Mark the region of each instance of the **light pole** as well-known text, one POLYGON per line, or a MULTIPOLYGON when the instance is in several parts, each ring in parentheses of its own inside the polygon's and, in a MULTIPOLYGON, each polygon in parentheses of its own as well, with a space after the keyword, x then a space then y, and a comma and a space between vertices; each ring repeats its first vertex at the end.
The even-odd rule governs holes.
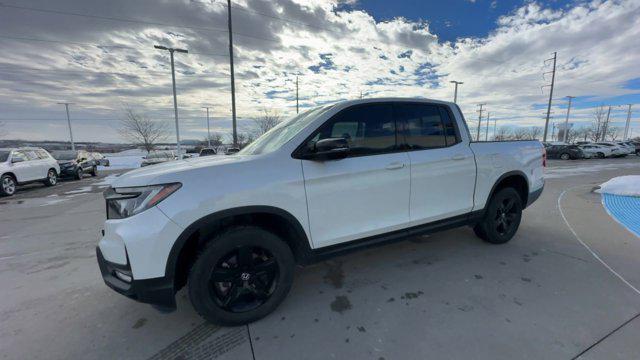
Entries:
POLYGON ((572 99, 576 97, 573 96, 566 96, 567 99, 568 97, 568 105, 566 118, 564 128, 563 138, 563 142, 567 143, 568 133, 568 123, 570 112, 572 99))
POLYGON ((486 126, 485 137, 485 141, 488 141, 489 128, 490 124, 490 112, 487 112, 487 117, 486 122, 487 122, 486 126))
POLYGON ((181 152, 180 154, 181 149, 179 131, 178 111, 177 106, 177 100, 175 79, 174 58, 174 52, 184 53, 188 53, 188 51, 184 49, 172 48, 168 48, 164 46, 154 45, 156 49, 169 51, 170 55, 171 65, 172 80, 173 92, 174 112, 175 118, 176 136, 177 142, 177 152, 179 159, 181 156, 181 152))
POLYGON ((296 76, 296 114, 300 113, 299 112, 299 89, 298 76, 296 76))
POLYGON ((631 116, 631 108, 632 104, 628 104, 627 118, 626 121, 625 127, 623 140, 628 140, 626 139, 630 138, 629 132, 631 116))
POLYGON ((71 149, 73 151, 75 151, 75 145, 74 143, 72 129, 70 120, 69 109, 69 105, 71 105, 74 103, 64 102, 60 102, 57 104, 61 104, 65 105, 66 113, 68 124, 69 133, 70 137, 71 149))
POLYGON ((202 108, 206 109, 207 127, 207 135, 208 133, 207 139, 209 149, 211 147, 211 143, 210 126, 209 111, 209 107, 204 107, 202 108))
POLYGON ((449 82, 455 84, 454 93, 454 103, 457 103, 457 98, 458 86, 459 84, 463 84, 463 82, 453 80, 449 82))

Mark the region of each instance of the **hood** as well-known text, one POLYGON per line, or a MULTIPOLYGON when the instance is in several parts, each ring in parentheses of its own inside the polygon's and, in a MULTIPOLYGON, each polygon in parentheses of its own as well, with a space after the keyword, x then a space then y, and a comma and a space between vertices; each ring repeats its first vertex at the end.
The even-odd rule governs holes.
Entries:
POLYGON ((112 187, 124 187, 143 186, 163 183, 176 182, 182 182, 185 178, 184 173, 204 168, 222 166, 227 164, 251 160, 256 156, 247 155, 243 156, 237 155, 232 156, 210 156, 199 158, 191 158, 166 162, 147 167, 136 169, 128 172, 120 176, 112 183, 112 187))
POLYGON ((76 163, 76 160, 57 160, 57 162, 59 165, 63 165, 72 164, 76 163))

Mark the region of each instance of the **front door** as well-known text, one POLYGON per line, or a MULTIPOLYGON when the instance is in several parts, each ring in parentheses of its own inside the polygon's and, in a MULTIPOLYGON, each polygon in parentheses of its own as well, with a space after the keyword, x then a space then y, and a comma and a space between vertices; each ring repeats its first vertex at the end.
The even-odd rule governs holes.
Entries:
POLYGON ((385 103, 372 103, 353 106, 343 110, 325 123, 311 138, 310 142, 332 137, 342 137, 347 139, 350 149, 348 157, 343 159, 323 161, 302 160, 312 241, 315 248, 336 244, 388 232, 404 227, 409 221, 409 194, 410 180, 409 159, 407 153, 398 148, 395 120, 392 115, 392 105, 385 103))

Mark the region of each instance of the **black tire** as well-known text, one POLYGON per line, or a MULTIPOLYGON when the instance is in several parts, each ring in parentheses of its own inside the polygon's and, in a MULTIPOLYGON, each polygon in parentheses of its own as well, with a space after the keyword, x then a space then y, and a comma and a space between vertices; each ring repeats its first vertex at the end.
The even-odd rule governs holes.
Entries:
POLYGON ((206 320, 217 325, 232 326, 247 324, 262 318, 272 312, 284 300, 292 285, 295 262, 292 252, 286 243, 276 235, 257 227, 244 226, 232 228, 211 240, 199 254, 190 272, 188 280, 188 289, 191 302, 197 312, 206 320))
POLYGON ((98 174, 97 166, 95 164, 92 168, 91 172, 90 173, 92 177, 96 177, 98 174))
POLYGON ((49 169, 48 173, 47 174, 47 178, 43 181, 45 186, 54 186, 57 184, 58 180, 58 176, 56 171, 54 170, 56 169, 49 169))
POLYGON ((81 180, 83 177, 83 171, 81 167, 80 168, 79 166, 74 175, 74 178, 77 180, 81 180))
POLYGON ((605 154, 601 152, 598 152, 597 155, 598 158, 603 159, 605 158, 605 154))
POLYGON ((564 160, 568 160, 572 158, 571 157, 570 154, 566 153, 563 153, 560 155, 560 159, 564 160))
POLYGON ((7 174, 5 174, 0 177, 0 195, 5 196, 10 196, 14 195, 17 187, 17 182, 15 178, 11 175, 7 174))
POLYGON ((484 218, 474 228, 475 234, 482 239, 490 243, 497 244, 502 244, 508 242, 514 236, 518 229, 521 220, 522 212, 522 201, 517 191, 512 188, 505 188, 498 191, 490 200, 486 208, 484 218))

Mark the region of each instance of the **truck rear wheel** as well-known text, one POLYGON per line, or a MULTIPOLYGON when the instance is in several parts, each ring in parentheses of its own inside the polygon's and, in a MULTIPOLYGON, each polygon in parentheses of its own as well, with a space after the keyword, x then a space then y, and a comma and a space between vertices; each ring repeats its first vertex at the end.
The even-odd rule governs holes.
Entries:
POLYGON ((292 285, 294 268, 294 257, 288 245, 276 235, 257 227, 245 226, 232 228, 211 240, 201 252, 191 270, 188 280, 189 297, 196 311, 209 322, 220 325, 231 326, 246 324, 257 320, 269 314, 284 300, 292 285))
POLYGON ((512 188, 505 188, 498 191, 490 200, 486 208, 485 214, 483 218, 474 228, 475 234, 482 239, 490 243, 497 244, 507 243, 514 236, 518 229, 521 220, 522 212, 522 201, 517 191, 512 188))

